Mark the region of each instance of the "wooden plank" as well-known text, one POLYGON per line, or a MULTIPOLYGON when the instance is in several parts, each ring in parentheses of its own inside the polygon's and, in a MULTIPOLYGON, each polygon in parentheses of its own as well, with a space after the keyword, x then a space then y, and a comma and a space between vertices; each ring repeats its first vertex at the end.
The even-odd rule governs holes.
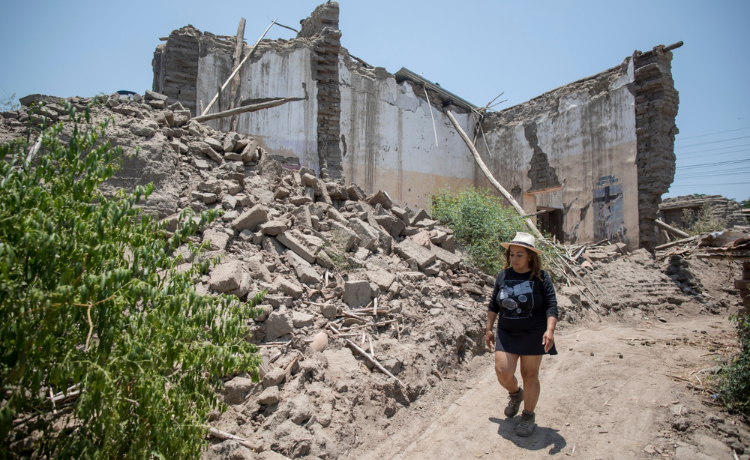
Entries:
POLYGON ((687 238, 691 236, 687 233, 683 231, 677 229, 669 225, 658 219, 655 219, 655 224, 659 227, 672 233, 677 236, 681 237, 682 238, 687 238))

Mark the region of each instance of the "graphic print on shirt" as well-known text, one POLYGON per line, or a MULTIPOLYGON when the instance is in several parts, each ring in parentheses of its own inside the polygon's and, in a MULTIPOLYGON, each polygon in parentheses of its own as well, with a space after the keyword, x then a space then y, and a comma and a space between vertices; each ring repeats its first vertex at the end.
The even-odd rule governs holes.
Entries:
POLYGON ((506 280, 504 286, 499 290, 496 301, 501 308, 500 311, 502 318, 509 319, 518 319, 531 318, 534 305, 533 299, 533 285, 534 281, 512 280, 506 280))

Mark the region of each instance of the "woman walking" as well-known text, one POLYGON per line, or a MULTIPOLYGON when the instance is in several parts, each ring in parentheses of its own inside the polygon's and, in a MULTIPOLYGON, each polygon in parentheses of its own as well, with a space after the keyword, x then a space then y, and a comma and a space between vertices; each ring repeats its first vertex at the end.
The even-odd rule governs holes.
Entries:
POLYGON ((535 247, 535 238, 528 233, 518 232, 511 243, 500 243, 505 249, 505 266, 497 278, 492 296, 489 303, 486 333, 486 341, 488 348, 495 346, 495 369, 498 381, 509 393, 509 401, 504 413, 507 418, 515 417, 523 401, 524 407, 520 422, 516 429, 516 435, 525 437, 530 436, 536 428, 534 411, 540 394, 539 370, 543 354, 557 354, 554 342, 554 332, 558 315, 556 296, 549 274, 541 270, 540 250, 535 247), (523 386, 519 386, 515 373, 519 359, 523 386), (497 319, 496 335, 492 332, 497 319))

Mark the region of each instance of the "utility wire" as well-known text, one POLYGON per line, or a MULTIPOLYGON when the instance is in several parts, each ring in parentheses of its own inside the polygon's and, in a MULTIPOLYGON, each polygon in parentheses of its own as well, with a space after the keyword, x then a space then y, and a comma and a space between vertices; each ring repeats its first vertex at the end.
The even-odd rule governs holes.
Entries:
POLYGON ((727 133, 750 129, 750 127, 743 127, 745 128, 740 128, 736 129, 717 132, 700 135, 693 136, 687 137, 681 137, 677 139, 675 139, 675 142, 692 139, 705 137, 710 136, 727 133))
POLYGON ((729 146, 713 148, 688 152, 683 152, 679 154, 683 155, 687 155, 697 153, 708 152, 722 150, 730 149, 734 148, 747 146, 750 145, 750 144, 739 144, 737 145, 729 146))
POLYGON ((676 168, 679 170, 693 169, 705 167, 713 167, 726 165, 733 164, 743 163, 749 161, 750 161, 750 158, 744 158, 746 159, 733 160, 718 162, 700 164, 692 165, 688 165, 676 168))
MULTIPOLYGON (((726 152, 712 153, 708 155, 698 155, 682 154, 677 157, 677 160, 695 158, 705 156, 710 157, 728 154, 741 152, 750 151, 750 149, 745 149, 741 150, 735 150, 726 152)), ((702 152, 690 152, 693 153, 704 153, 702 152)), ((750 143, 745 145, 750 146, 750 143)))
POLYGON ((675 148, 686 148, 712 144, 725 142, 735 140, 750 138, 750 136, 744 136, 742 137, 733 138, 715 141, 705 142, 706 143, 693 144, 685 146, 679 146, 675 148))
POLYGON ((750 127, 744 127, 746 128, 742 128, 724 131, 706 134, 687 137, 681 137, 675 140, 675 142, 691 139, 709 136, 726 133, 739 131, 742 130, 750 129, 750 127))
POLYGON ((750 174, 750 169, 743 170, 736 170, 733 172, 723 171, 719 171, 712 173, 697 173, 694 175, 679 176, 675 178, 675 180, 698 179, 710 177, 726 177, 736 175, 745 175, 750 174))

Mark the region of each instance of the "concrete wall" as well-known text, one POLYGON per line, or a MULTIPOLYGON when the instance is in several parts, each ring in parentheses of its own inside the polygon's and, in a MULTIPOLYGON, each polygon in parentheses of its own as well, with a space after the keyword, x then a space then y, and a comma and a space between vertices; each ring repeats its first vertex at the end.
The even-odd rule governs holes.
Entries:
MULTIPOLYGON (((410 82, 397 83, 395 78, 382 69, 364 70, 359 66, 347 66, 346 57, 342 56, 339 67, 341 102, 341 146, 347 183, 356 183, 369 193, 381 189, 387 191, 392 198, 402 204, 414 208, 428 206, 430 195, 445 187, 457 188, 474 185, 474 165, 472 156, 441 108, 432 107, 438 139, 437 147, 429 105, 425 99, 416 96, 410 82)), ((467 114, 455 113, 460 125, 473 137, 473 127, 467 114)))
MULTIPOLYGON (((318 171, 316 85, 311 74, 311 49, 298 43, 290 43, 285 46, 267 47, 254 62, 245 65, 240 73, 239 102, 276 97, 300 97, 304 95, 303 82, 308 90, 308 101, 291 102, 278 107, 240 115, 237 127, 238 132, 252 134, 262 147, 274 155, 298 159, 301 165, 318 171)), ((232 62, 231 55, 220 53, 208 53, 199 59, 197 92, 199 100, 203 100, 204 105, 216 94, 217 88, 231 74, 232 62)), ((230 117, 206 122, 214 128, 228 131, 230 117)), ((222 109, 229 107, 229 93, 222 98, 222 109)))
MULTIPOLYGON (((536 212, 537 206, 563 209, 565 240, 570 243, 608 239, 616 242, 618 238, 634 247, 638 245, 638 180, 636 163, 637 143, 635 124, 635 98, 627 86, 634 81, 632 60, 628 57, 622 65, 546 93, 525 103, 488 116, 483 123, 489 152, 482 141, 478 142, 480 154, 498 181, 520 199, 527 213, 536 212)), ((475 178, 477 186, 490 187, 485 178, 479 175, 475 178)))

